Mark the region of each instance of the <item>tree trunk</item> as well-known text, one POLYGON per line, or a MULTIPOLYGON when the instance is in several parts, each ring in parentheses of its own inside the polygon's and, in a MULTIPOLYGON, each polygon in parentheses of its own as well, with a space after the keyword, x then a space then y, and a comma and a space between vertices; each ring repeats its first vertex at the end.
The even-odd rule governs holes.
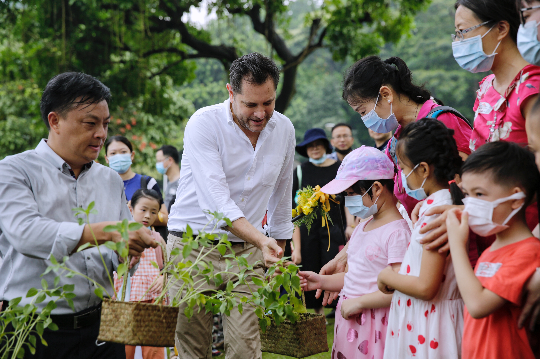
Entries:
MULTIPOLYGON (((296 78, 298 65, 294 65, 285 70, 283 74, 283 83, 281 91, 277 98, 276 103, 275 110, 283 114, 289 106, 291 101, 295 94, 296 90, 296 78)), ((284 67, 288 65, 285 63, 284 67)))

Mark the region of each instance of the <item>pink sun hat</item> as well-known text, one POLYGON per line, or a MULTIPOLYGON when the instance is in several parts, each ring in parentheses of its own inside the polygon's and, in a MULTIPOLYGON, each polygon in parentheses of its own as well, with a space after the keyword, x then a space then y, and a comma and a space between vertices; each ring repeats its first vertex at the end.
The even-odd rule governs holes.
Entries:
POLYGON ((394 166, 387 155, 373 147, 363 146, 352 151, 344 158, 342 163, 337 172, 336 178, 321 188, 321 192, 329 194, 337 194, 343 192, 359 180, 371 180, 394 179, 394 166))

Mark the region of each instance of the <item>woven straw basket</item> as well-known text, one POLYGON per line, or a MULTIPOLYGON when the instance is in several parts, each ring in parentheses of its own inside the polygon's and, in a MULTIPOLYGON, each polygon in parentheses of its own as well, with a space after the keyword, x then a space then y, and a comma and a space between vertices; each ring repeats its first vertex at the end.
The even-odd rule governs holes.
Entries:
POLYGON ((175 343, 174 338, 179 308, 146 303, 114 301, 108 299, 104 299, 102 305, 100 330, 98 340, 102 341, 120 343, 122 344, 161 347, 173 347, 175 343))
POLYGON ((328 352, 328 348, 325 316, 311 313, 300 313, 300 319, 294 324, 287 319, 277 327, 273 321, 271 325, 267 327, 265 334, 260 329, 261 345, 261 351, 291 356, 297 358, 301 358, 323 352, 328 352))

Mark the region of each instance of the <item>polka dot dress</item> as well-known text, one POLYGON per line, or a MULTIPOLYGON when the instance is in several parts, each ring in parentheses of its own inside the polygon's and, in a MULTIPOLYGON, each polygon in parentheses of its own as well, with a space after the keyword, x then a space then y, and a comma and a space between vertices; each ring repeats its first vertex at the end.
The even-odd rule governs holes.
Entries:
MULTIPOLYGON (((384 359, 406 358, 410 357, 432 359, 461 358, 461 341, 463 330, 463 302, 458 289, 453 267, 450 256, 446 260, 445 269, 440 289, 433 301, 422 301, 395 290, 389 312, 389 318, 384 355, 384 359)), ((424 236, 419 234, 420 229, 438 216, 425 216, 424 214, 428 209, 436 206, 452 204, 451 196, 448 190, 442 190, 433 194, 425 200, 420 211, 420 218, 416 224, 411 237, 411 241, 406 253, 399 273, 403 275, 419 276, 421 264, 423 248, 419 241, 424 236)))

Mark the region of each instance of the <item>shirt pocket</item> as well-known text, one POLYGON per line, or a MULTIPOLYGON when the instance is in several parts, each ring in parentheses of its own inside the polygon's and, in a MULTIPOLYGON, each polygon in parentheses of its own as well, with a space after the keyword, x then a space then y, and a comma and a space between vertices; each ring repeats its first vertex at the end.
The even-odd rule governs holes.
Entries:
POLYGON ((263 172, 262 185, 267 187, 271 187, 275 186, 277 179, 281 169, 283 159, 278 156, 263 156, 263 172))

